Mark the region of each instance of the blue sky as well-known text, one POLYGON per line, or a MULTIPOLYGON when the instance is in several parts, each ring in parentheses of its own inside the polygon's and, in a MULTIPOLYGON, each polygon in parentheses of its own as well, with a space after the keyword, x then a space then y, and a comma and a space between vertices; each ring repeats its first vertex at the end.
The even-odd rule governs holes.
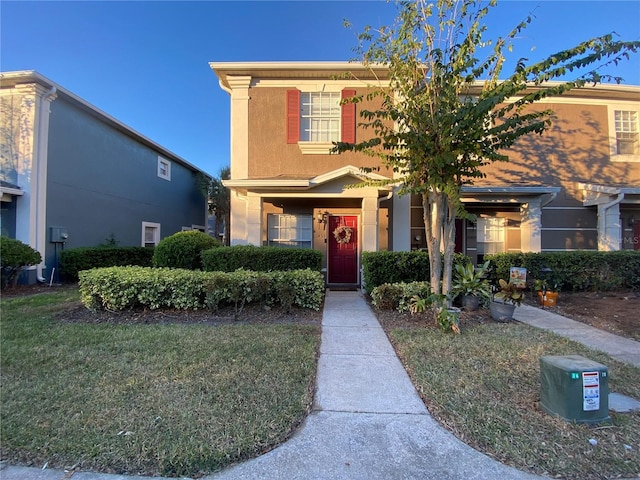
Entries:
MULTIPOLYGON (((0 71, 35 70, 214 176, 229 160, 229 96, 219 88, 216 77, 209 67, 209 61, 337 61, 350 59, 357 35, 365 25, 391 25, 396 13, 395 5, 380 1, 202 1, 188 2, 154 1, 132 2, 118 1, 102 2, 94 1, 40 2, 0 0, 0 71), (345 17, 352 23, 352 30, 343 27, 345 17)), ((592 37, 615 31, 625 40, 640 40, 640 1, 539 0, 531 1, 501 0, 488 16, 489 38, 505 33, 533 10, 536 19, 515 43, 513 56, 536 60, 592 37)), ((611 72, 622 76, 627 84, 640 85, 640 54, 611 72)))

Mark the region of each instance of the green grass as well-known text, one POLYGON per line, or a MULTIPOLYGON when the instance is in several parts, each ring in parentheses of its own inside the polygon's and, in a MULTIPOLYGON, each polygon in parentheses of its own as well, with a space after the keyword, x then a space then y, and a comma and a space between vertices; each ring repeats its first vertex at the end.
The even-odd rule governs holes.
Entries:
POLYGON ((55 313, 78 301, 77 291, 63 292, 2 301, 1 337, 2 395, 0 407, 2 458, 13 462, 39 466, 66 467, 77 465, 84 470, 166 476, 194 476, 218 470, 235 462, 255 456, 285 440, 305 416, 311 404, 319 336, 319 326, 283 325, 232 325, 228 326, 71 324, 55 321, 55 313))
POLYGON ((392 329, 388 334, 430 411, 439 421, 464 441, 504 463, 537 473, 560 478, 582 480, 640 476, 640 412, 629 414, 612 414, 612 422, 593 426, 567 422, 544 413, 539 407, 540 391, 539 356, 578 354, 609 366, 609 390, 640 399, 640 369, 617 362, 605 355, 550 333, 519 324, 504 324, 490 323, 466 329, 458 336, 444 334, 433 328, 392 329), (590 445, 589 439, 597 440, 597 445, 590 445))

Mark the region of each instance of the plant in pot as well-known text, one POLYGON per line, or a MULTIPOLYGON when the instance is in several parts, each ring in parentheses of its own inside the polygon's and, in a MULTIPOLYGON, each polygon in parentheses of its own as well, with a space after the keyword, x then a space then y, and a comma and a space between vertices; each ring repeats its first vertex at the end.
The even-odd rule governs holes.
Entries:
POLYGON ((491 289, 488 281, 485 277, 489 269, 490 262, 486 261, 484 264, 475 269, 471 263, 465 264, 456 263, 454 276, 452 284, 451 293, 454 298, 459 297, 463 308, 467 310, 474 311, 478 309, 480 304, 485 302, 491 298, 491 289))
POLYGON ((547 279, 535 279, 534 282, 534 288, 538 295, 542 307, 555 307, 557 304, 557 300, 559 296, 559 285, 555 282, 552 286, 547 279))
POLYGON ((512 283, 499 278, 498 288, 497 292, 493 295, 493 299, 490 303, 490 312, 493 319, 497 321, 504 322, 512 320, 516 306, 520 306, 524 298, 524 290, 512 283))

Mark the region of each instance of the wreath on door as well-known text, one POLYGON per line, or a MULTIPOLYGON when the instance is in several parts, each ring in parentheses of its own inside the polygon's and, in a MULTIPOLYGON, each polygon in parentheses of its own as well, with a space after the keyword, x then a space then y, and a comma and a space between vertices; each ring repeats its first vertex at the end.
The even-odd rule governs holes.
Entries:
POLYGON ((347 244, 350 242, 352 234, 352 229, 345 225, 341 225, 336 228, 333 232, 334 237, 339 244, 347 244))

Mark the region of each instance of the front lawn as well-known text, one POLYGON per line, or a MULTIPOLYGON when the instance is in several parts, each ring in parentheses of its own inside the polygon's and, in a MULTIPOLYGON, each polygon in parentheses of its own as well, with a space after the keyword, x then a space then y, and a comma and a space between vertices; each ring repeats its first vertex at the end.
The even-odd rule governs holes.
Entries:
POLYGON ((2 460, 41 467, 48 462, 48 467, 69 468, 106 472, 171 476, 197 476, 257 455, 284 441, 306 415, 311 406, 320 334, 319 325, 268 324, 236 325, 168 324, 164 325, 64 323, 55 319, 56 314, 77 304, 79 296, 75 290, 2 300, 1 338, 2 398, 0 415, 2 460))
POLYGON ((539 357, 545 355, 579 354, 609 367, 609 390, 640 399, 640 369, 613 360, 605 355, 553 334, 518 323, 500 324, 492 322, 463 327, 462 335, 444 334, 430 325, 393 327, 391 322, 385 322, 390 339, 432 415, 466 443, 502 462, 518 468, 554 478, 590 480, 634 477, 640 475, 640 412, 621 414, 612 413, 612 422, 592 426, 567 422, 544 413, 539 406, 540 394, 539 357))

